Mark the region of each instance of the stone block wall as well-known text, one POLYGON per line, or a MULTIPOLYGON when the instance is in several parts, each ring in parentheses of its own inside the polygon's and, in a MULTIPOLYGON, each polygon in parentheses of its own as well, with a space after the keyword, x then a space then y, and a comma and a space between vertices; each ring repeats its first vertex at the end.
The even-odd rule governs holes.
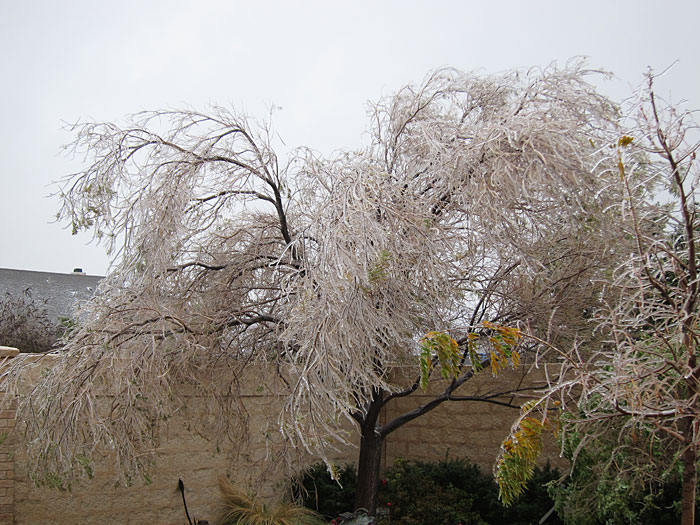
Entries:
POLYGON ((152 482, 148 484, 138 483, 129 488, 116 483, 109 459, 96 465, 94 476, 91 480, 73 485, 68 492, 54 488, 36 487, 24 469, 25 456, 18 447, 15 512, 15 523, 51 525, 80 524, 187 524, 181 494, 178 490, 178 479, 183 479, 190 516, 214 523, 219 501, 217 483, 217 476, 223 473, 229 465, 226 456, 211 450, 211 445, 197 436, 178 431, 170 431, 160 452, 156 470, 150 473, 152 482))
MULTIPOLYGON (((108 456, 97 463, 93 480, 72 486, 70 491, 36 487, 25 468, 26 454, 14 435, 0 443, 0 524, 100 524, 109 523, 132 524, 187 524, 177 481, 183 479, 190 516, 215 522, 220 512, 220 499, 217 482, 218 476, 228 472, 243 483, 255 481, 274 490, 281 480, 284 470, 276 453, 282 445, 275 437, 273 416, 278 413, 280 400, 260 390, 263 374, 250 380, 250 387, 242 391, 248 420, 249 440, 243 453, 234 458, 203 438, 188 420, 173 418, 163 432, 157 453, 158 459, 149 484, 126 487, 116 484, 112 463, 108 456)), ((386 440, 383 458, 384 467, 391 466, 397 457, 427 460, 440 460, 449 457, 467 457, 488 472, 492 467, 502 442, 518 414, 517 410, 480 402, 446 402, 394 432, 386 440)), ((388 403, 381 417, 384 423, 426 402, 445 385, 435 382, 426 393, 420 391, 388 403)), ((505 372, 495 383, 488 370, 463 386, 459 395, 477 395, 518 381, 522 378, 515 372, 505 372)), ((15 412, 12 403, 7 410, 0 411, 0 436, 15 425, 15 412)), ((358 450, 351 448, 337 458, 338 463, 355 462, 358 450)), ((0 358, 9 359, 17 352, 0 346, 0 358)), ((556 457, 558 451, 553 447, 549 452, 550 457, 556 457)), ((308 464, 313 458, 302 459, 308 464)))
MULTIPOLYGON (((15 425, 15 401, 11 400, 6 405, 6 409, 0 411, 0 525, 10 525, 15 523, 15 443, 15 437, 12 432, 15 425)), ((20 352, 15 348, 0 346, 0 364, 16 356, 20 352)), ((4 402, 4 393, 0 391, 0 396, 4 402)))
MULTIPOLYGON (((399 428, 387 437, 382 461, 384 468, 391 466, 397 457, 430 461, 465 457, 480 466, 483 472, 491 472, 500 451, 501 442, 508 437, 511 427, 519 415, 520 410, 482 401, 446 401, 429 412, 399 428)), ((516 387, 521 388, 536 384, 543 379, 541 372, 534 370, 524 381, 522 371, 504 370, 495 378, 487 369, 464 384, 457 392, 458 396, 482 396, 516 387)), ((384 423, 429 401, 447 385, 442 381, 431 382, 427 392, 418 390, 409 396, 389 401, 382 417, 384 423)), ((546 443, 542 461, 550 460, 553 464, 562 464, 557 446, 551 441, 546 443)), ((520 395, 525 396, 532 393, 527 391, 520 395)))
MULTIPOLYGON (((241 389, 249 433, 241 453, 231 454, 202 437, 202 429, 187 417, 174 416, 161 431, 155 467, 149 470, 149 483, 138 480, 130 488, 117 483, 114 471, 114 463, 108 455, 96 462, 92 479, 74 484, 67 490, 45 487, 37 487, 26 470, 26 450, 19 446, 13 447, 14 454, 9 463, 16 471, 14 483, 14 521, 9 517, 7 523, 52 525, 77 524, 186 524, 187 520, 178 486, 179 478, 184 482, 187 504, 191 519, 206 520, 213 525, 221 513, 221 498, 218 486, 218 476, 229 474, 243 486, 260 486, 269 491, 262 496, 274 496, 284 477, 284 469, 278 456, 280 445, 274 432, 269 431, 279 410, 279 399, 265 393, 260 387, 265 375, 252 373, 245 379, 248 388, 241 389)), ((207 402, 193 397, 188 408, 192 413, 197 413, 197 403, 207 402)), ((352 461, 353 451, 349 451, 349 456, 337 459, 342 462, 352 461)), ((300 461, 311 464, 311 458, 301 457, 300 461)))

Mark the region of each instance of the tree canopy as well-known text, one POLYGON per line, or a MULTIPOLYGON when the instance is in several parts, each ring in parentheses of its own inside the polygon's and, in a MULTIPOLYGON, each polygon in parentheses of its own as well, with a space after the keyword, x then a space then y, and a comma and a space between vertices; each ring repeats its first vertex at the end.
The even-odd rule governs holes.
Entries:
MULTIPOLYGON (((21 405, 28 422, 29 444, 47 468, 68 470, 77 456, 101 444, 115 449, 123 473, 143 469, 142 450, 157 432, 157 421, 184 403, 179 384, 210 398, 209 410, 216 415, 208 433, 214 441, 231 437, 240 428, 237 380, 245 368, 267 362, 277 371, 285 404, 277 422, 285 439, 327 460, 333 447, 346 442, 346 421, 357 422, 365 439, 385 434, 443 401, 459 398, 453 392, 474 374, 474 365, 489 366, 493 355, 488 346, 499 326, 521 324, 556 341, 592 337, 586 320, 601 298, 592 279, 607 268, 626 241, 614 233, 615 212, 610 205, 620 199, 615 153, 608 146, 619 138, 617 108, 586 81, 591 74, 582 62, 482 77, 444 68, 370 106, 369 146, 323 158, 309 148, 296 149, 283 162, 275 149, 274 128, 218 106, 205 113, 189 109, 139 113, 122 124, 91 122, 75 125, 74 151, 85 155, 85 168, 62 181, 60 217, 76 231, 89 228, 114 254, 114 264, 56 366, 36 385, 31 408, 21 405), (447 334, 457 344, 446 391, 416 413, 378 428, 376 414, 388 400, 413 393, 419 384, 400 384, 392 370, 407 366, 417 374, 420 346, 428 333, 447 334), (101 413, 95 395, 106 390, 115 396, 110 411, 101 413)), ((449 364, 437 355, 425 363, 425 375, 449 364)), ((3 375, 7 384, 25 364, 17 363, 3 375)))

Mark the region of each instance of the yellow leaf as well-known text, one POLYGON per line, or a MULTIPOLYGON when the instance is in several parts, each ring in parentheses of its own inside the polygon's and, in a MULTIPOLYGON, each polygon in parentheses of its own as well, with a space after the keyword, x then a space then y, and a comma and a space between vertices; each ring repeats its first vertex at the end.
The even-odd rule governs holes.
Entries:
POLYGON ((622 136, 619 140, 618 142, 618 146, 623 147, 623 148, 627 146, 632 143, 634 139, 632 137, 626 136, 622 136))

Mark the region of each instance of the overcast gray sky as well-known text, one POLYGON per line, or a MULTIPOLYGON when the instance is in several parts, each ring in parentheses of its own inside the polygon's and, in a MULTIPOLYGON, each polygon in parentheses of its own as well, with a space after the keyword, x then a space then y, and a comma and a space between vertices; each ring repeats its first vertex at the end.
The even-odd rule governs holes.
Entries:
POLYGON ((128 114, 142 110, 187 105, 202 109, 211 104, 234 106, 253 116, 264 117, 270 104, 283 107, 275 116, 275 127, 290 150, 302 144, 325 152, 359 146, 367 124, 366 101, 390 94, 408 82, 420 82, 429 70, 445 65, 488 73, 516 67, 542 66, 578 55, 589 56, 589 65, 616 73, 618 79, 604 84, 601 90, 617 100, 629 94, 649 65, 658 72, 679 61, 660 83, 662 93, 700 109, 700 1, 576 1, 359 1, 144 1, 0 0, 0 69, 3 81, 0 90, 0 219, 3 243, 0 252, 0 267, 65 272, 81 266, 89 274, 104 274, 109 263, 102 247, 88 243, 90 235, 73 236, 61 225, 51 222, 59 205, 51 182, 80 168, 80 162, 61 155, 60 146, 71 141, 71 135, 62 129, 62 123, 86 119, 118 121, 128 114))

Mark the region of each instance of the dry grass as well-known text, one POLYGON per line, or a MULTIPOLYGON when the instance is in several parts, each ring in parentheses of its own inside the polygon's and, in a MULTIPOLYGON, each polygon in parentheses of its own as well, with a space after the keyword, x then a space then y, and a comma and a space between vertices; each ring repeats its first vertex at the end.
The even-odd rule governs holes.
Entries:
POLYGON ((233 483, 225 477, 219 477, 219 486, 224 502, 224 513, 219 522, 220 525, 318 525, 325 524, 324 520, 316 513, 311 510, 288 503, 280 503, 271 507, 252 498, 242 491, 233 483))

